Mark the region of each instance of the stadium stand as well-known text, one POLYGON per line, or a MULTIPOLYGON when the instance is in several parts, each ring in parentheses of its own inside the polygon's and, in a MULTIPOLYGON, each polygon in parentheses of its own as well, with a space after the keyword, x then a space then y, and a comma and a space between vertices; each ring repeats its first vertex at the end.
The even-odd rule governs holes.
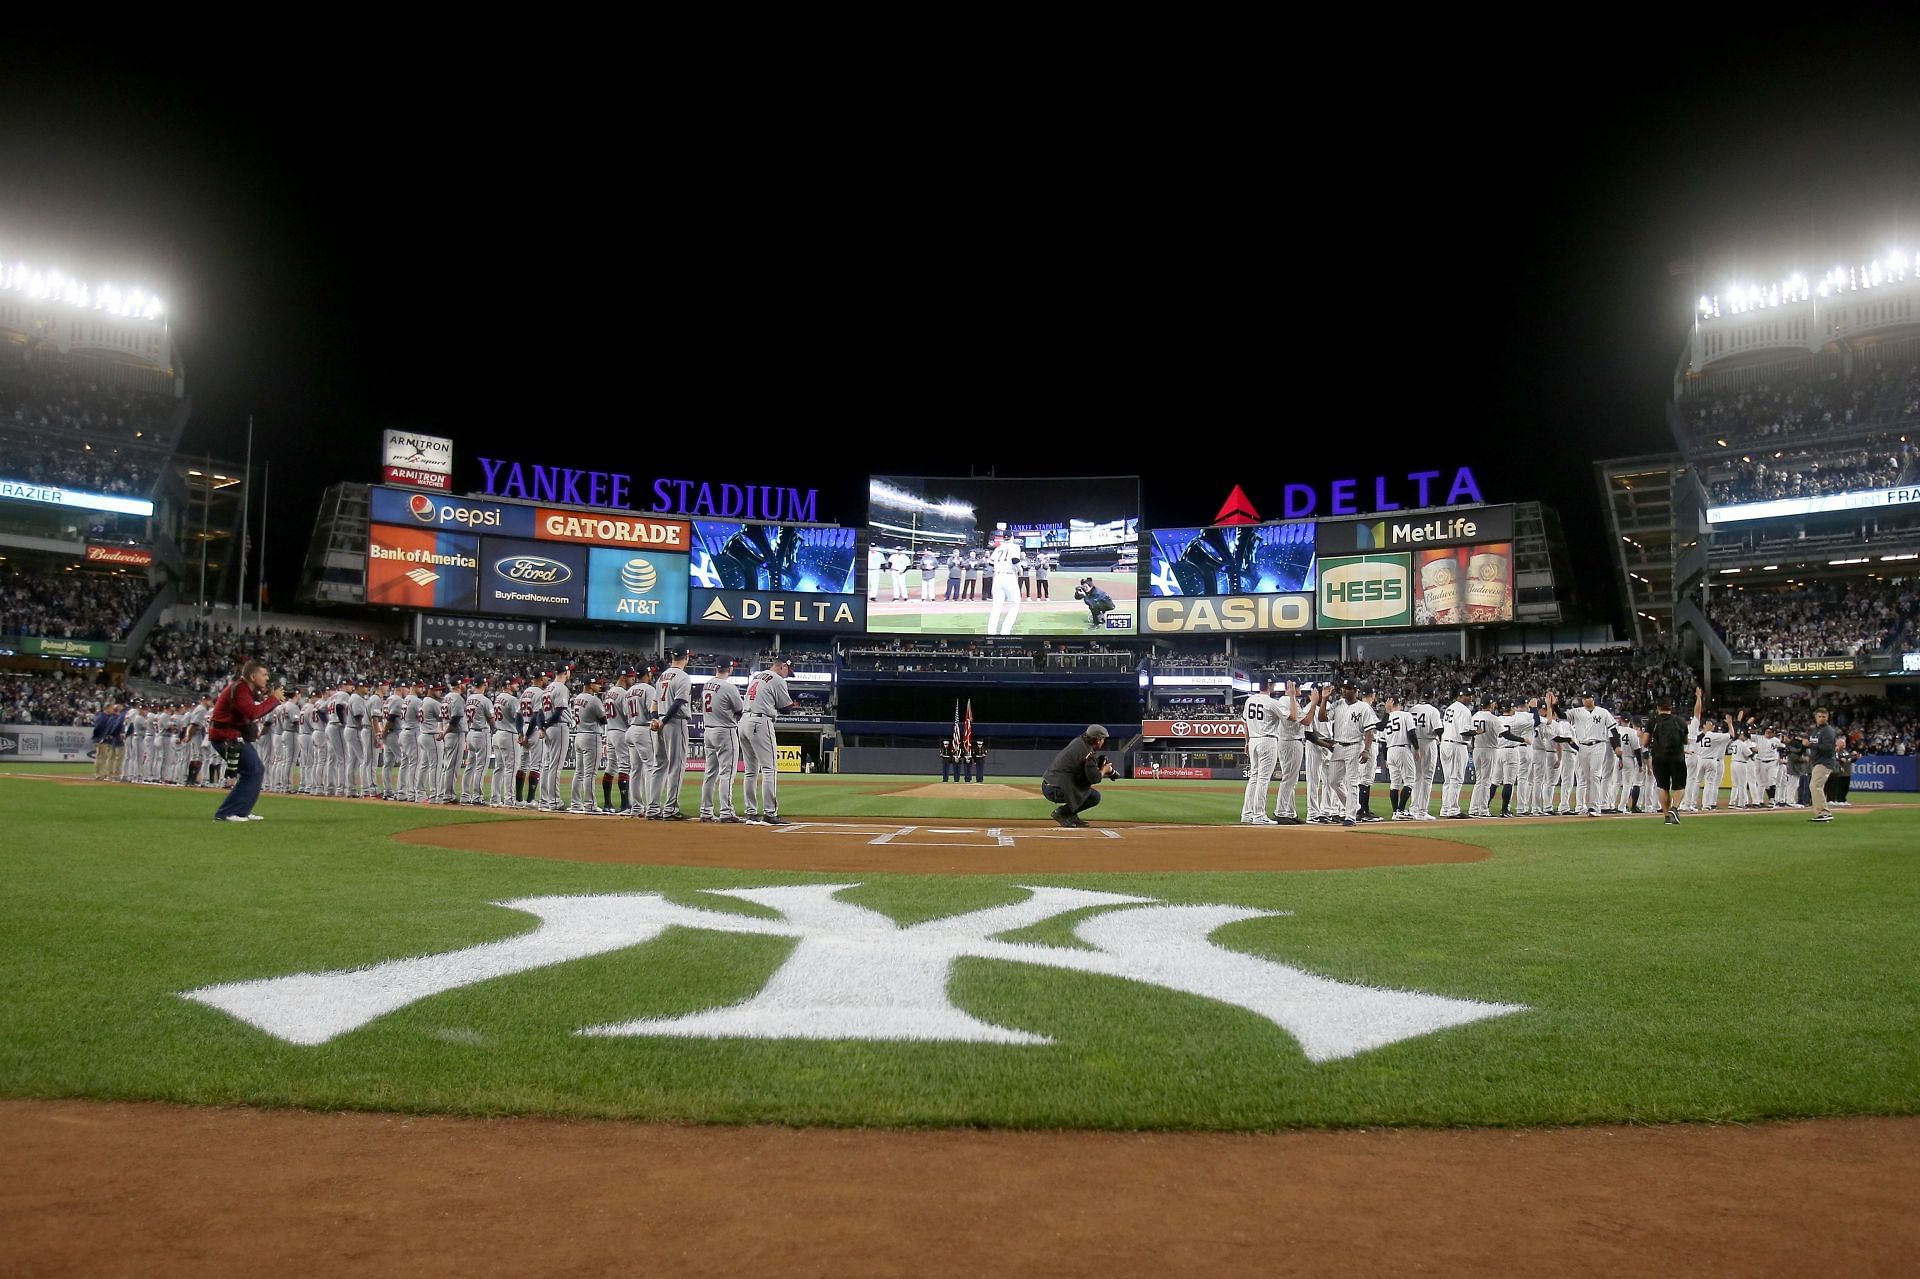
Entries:
POLYGON ((1880 435, 1866 445, 1833 451, 1810 447, 1745 456, 1730 466, 1710 468, 1706 478, 1711 504, 1715 506, 1892 487, 1912 482, 1920 470, 1920 450, 1903 438, 1880 435))
POLYGON ((113 688, 79 676, 23 675, 0 677, 0 723, 54 726, 91 726, 103 705, 117 693, 113 688))
POLYGON ((134 575, 107 575, 73 572, 33 573, 9 566, 0 576, 0 634, 114 642, 124 639, 145 608, 154 591, 144 578, 134 575))
POLYGON ((1920 364, 1894 354, 1907 352, 1911 344, 1903 343, 1878 358, 1867 357, 1856 361, 1850 374, 1834 356, 1822 355, 1769 368, 1765 380, 1733 389, 1696 389, 1677 404, 1686 431, 1685 446, 1690 455, 1717 449, 1779 444, 1867 425, 1892 423, 1920 415, 1920 364))
POLYGON ((1774 660, 1856 655, 1886 651, 1920 615, 1920 584, 1911 578, 1880 582, 1820 582, 1783 591, 1735 590, 1714 601, 1710 620, 1735 655, 1774 660))
POLYGON ((169 396, 115 388, 55 358, 32 363, 16 356, 0 360, 0 420, 19 428, 43 432, 60 432, 90 440, 147 441, 169 447, 175 405, 169 396))

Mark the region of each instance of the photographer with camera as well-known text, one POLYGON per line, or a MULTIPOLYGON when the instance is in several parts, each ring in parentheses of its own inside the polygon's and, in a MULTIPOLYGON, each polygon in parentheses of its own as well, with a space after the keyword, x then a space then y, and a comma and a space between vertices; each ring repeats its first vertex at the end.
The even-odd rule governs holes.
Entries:
POLYGON ((209 715, 208 736, 212 745, 236 764, 237 780, 215 814, 215 821, 242 822, 263 820, 251 812, 258 797, 265 772, 253 744, 261 722, 278 704, 283 689, 266 695, 269 671, 260 661, 249 661, 242 666, 241 675, 220 693, 209 715))
POLYGON ((1088 826, 1077 814, 1098 804, 1102 798, 1095 785, 1102 780, 1117 779, 1118 775, 1112 764, 1100 751, 1110 736, 1104 726, 1091 725, 1058 753, 1043 776, 1041 786, 1043 796, 1058 805, 1050 815, 1057 824, 1070 828, 1088 826))
POLYGON ((1109 594, 1097 586, 1091 576, 1080 580, 1074 593, 1074 598, 1085 604, 1089 610, 1091 618, 1089 628, 1097 630, 1103 628, 1105 615, 1115 608, 1115 602, 1109 594))

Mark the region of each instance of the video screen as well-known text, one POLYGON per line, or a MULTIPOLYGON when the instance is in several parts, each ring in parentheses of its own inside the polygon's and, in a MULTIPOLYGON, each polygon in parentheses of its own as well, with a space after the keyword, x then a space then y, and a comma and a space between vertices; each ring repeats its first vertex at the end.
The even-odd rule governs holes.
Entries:
POLYGON ((1214 596, 1309 591, 1314 587, 1315 522, 1305 520, 1271 524, 1156 530, 1149 534, 1151 553, 1149 588, 1152 596, 1214 596))
POLYGON ((867 547, 863 562, 870 634, 1073 636, 1138 633, 1139 477, 1087 477, 1066 479, 879 477, 871 477, 867 547))
POLYGON ((719 590, 857 594, 855 575, 857 529, 849 528, 752 524, 695 520, 692 527, 690 579, 693 586, 719 590))

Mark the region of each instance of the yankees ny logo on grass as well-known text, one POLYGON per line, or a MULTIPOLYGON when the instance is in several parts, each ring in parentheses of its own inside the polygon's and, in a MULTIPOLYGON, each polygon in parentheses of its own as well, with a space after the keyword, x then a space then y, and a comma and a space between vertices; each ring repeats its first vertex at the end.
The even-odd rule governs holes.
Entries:
POLYGON ((1025 902, 901 926, 885 915, 837 898, 853 885, 805 885, 707 892, 770 908, 778 919, 685 907, 652 893, 524 898, 497 904, 538 917, 541 925, 522 937, 362 968, 210 986, 182 994, 293 1044, 319 1045, 423 999, 487 980, 644 944, 672 927, 797 939, 797 947, 758 994, 742 1003, 688 1015, 585 1027, 582 1036, 912 1041, 1048 1045, 1046 1036, 979 1020, 950 1002, 947 984, 956 959, 979 958, 1116 977, 1231 1004, 1265 1018, 1292 1036, 1312 1062, 1332 1061, 1443 1029, 1522 1011, 1525 1005, 1487 1003, 1343 983, 1216 945, 1208 938, 1227 924, 1285 914, 1223 905, 1168 905, 1146 897, 1034 886, 1025 902), (1073 935, 1091 950, 995 940, 1000 935, 1086 908, 1109 908, 1074 925, 1073 935))

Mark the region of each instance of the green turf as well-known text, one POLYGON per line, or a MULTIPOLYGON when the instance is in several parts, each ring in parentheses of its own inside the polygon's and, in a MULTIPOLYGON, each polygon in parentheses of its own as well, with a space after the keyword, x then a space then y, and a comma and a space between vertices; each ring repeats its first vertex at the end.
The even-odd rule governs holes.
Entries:
MULTIPOLYGON (((771 874, 522 860, 393 843, 395 830, 511 815, 267 797, 255 826, 214 825, 211 794, 0 778, 9 831, 0 912, 0 1093, 457 1112, 626 1116, 687 1121, 1203 1128, 1759 1118, 1920 1111, 1920 811, 1859 806, 1824 828, 1790 813, 1692 820, 1676 831, 1652 820, 1374 827, 1407 838, 1468 839, 1493 850, 1484 863, 1316 873, 943 877, 771 874), (1530 1005, 1530 1011, 1315 1065, 1274 1025, 1229 1006, 1117 980, 968 959, 955 968, 952 999, 977 1018, 1051 1036, 1054 1046, 580 1038, 579 1027, 721 1006, 753 995, 789 954, 790 940, 675 930, 649 944, 436 996, 319 1047, 291 1046, 177 993, 211 983, 361 965, 522 935, 533 921, 489 903, 526 895, 658 891, 683 904, 728 909, 700 888, 859 880, 848 898, 907 923, 1018 900, 1029 882, 1292 912, 1226 926, 1216 943, 1351 982, 1530 1005)), ((1098 817, 1231 821, 1239 803, 1233 784, 1114 785, 1098 817)), ((875 792, 928 779, 787 778, 782 807, 791 815, 900 813, 875 792)), ((1072 946, 1067 916, 1021 932, 1017 940, 1072 946)), ((634 825, 633 839, 674 838, 677 829, 634 825)), ((974 804, 946 816, 986 816, 996 805, 974 804)))

